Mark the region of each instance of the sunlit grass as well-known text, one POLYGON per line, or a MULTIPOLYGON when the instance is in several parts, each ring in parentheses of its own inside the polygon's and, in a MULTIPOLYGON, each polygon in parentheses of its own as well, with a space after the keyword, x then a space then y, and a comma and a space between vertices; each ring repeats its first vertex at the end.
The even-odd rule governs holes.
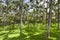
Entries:
POLYGON ((4 31, 4 27, 0 27, 0 40, 20 40, 22 38, 24 39, 22 40, 59 40, 60 38, 60 30, 57 30, 58 24, 57 26, 57 22, 56 24, 52 24, 51 29, 51 33, 50 31, 51 35, 49 38, 49 39, 47 37, 46 32, 47 34, 47 30, 46 27, 47 29, 47 24, 42 24, 36 23, 35 27, 34 25, 30 23, 29 26, 29 28, 27 24, 24 25, 23 23, 22 30, 22 36, 20 36, 20 29, 18 28, 20 28, 19 24, 15 24, 13 28, 13 25, 7 25, 5 30, 4 31), (21 37, 21 38, 20 38, 20 37, 21 37))

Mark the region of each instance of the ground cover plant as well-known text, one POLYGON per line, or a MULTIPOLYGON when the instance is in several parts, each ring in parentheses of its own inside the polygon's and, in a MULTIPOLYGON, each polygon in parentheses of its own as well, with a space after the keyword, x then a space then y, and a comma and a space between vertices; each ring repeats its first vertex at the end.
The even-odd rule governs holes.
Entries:
POLYGON ((49 33, 51 33, 50 38, 47 38, 47 30, 46 32, 47 28, 46 30, 46 24, 44 25, 37 23, 35 27, 34 26, 33 24, 29 24, 29 28, 28 29, 28 25, 23 25, 22 32, 22 36, 20 36, 20 33, 19 24, 15 24, 15 26, 11 25, 7 25, 5 29, 5 31, 3 27, 0 27, 0 40, 21 40, 19 39, 26 40, 59 40, 60 39, 59 35, 60 37, 60 30, 57 29, 58 24, 57 26, 57 24, 53 24, 51 28, 51 32, 49 33), (39 27, 39 25, 40 25, 40 26, 39 27), (10 27, 9 28, 9 26, 10 26, 10 27), (12 26, 12 27, 11 28, 11 26, 12 26))

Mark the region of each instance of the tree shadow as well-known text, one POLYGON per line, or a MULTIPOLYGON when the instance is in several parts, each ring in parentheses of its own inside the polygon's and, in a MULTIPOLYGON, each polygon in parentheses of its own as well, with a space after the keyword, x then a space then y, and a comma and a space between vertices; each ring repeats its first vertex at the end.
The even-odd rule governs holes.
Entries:
POLYGON ((17 37, 14 37, 6 39, 7 40, 25 40, 26 35, 22 33, 22 35, 17 37))
MULTIPOLYGON (((24 29, 27 34, 28 32, 28 35, 24 37, 24 40, 52 40, 48 38, 47 37, 47 33, 45 32, 40 31, 43 32, 41 33, 40 34, 39 29, 38 31, 37 29, 33 27, 28 27, 30 28, 27 27, 24 29), (34 35, 36 34, 34 33, 36 33, 39 32, 39 34, 34 35)), ((21 38, 23 38, 22 36, 21 38)))
MULTIPOLYGON (((31 27, 30 29, 26 28, 24 30, 29 34, 27 35, 23 33, 22 32, 21 36, 16 37, 8 38, 8 34, 10 34, 11 30, 5 35, 3 40, 54 40, 52 39, 47 38, 47 32, 45 32, 34 35, 34 32, 37 32, 33 30, 35 30, 37 29, 31 30, 31 27)), ((55 32, 51 32, 51 37, 53 37, 57 39, 55 40, 60 40, 60 32, 56 32, 58 31, 57 29, 55 32)))
POLYGON ((60 32, 57 32, 59 30, 55 30, 57 31, 55 32, 51 32, 51 37, 53 37, 57 39, 55 40, 60 40, 60 32))
POLYGON ((47 37, 46 33, 41 33, 43 34, 33 35, 32 35, 28 38, 31 40, 51 40, 48 38, 47 37))
POLYGON ((3 40, 49 40, 51 39, 47 38, 46 32, 40 33, 36 28, 32 27, 27 28, 29 27, 24 28, 22 31, 25 30, 25 32, 22 32, 21 36, 18 36, 10 38, 7 36, 10 34, 11 30, 5 35, 3 40), (39 32, 39 34, 34 35, 36 34, 34 33, 36 33, 39 32), (27 35, 23 33, 29 33, 27 35))
MULTIPOLYGON (((12 33, 11 32, 14 33, 12 31, 15 29, 12 30, 11 28, 8 30, 9 32, 5 33, 3 40, 8 40, 8 35, 12 33)), ((5 31, 7 31, 6 29, 5 31)))
POLYGON ((32 35, 34 34, 30 35, 26 35, 22 34, 22 36, 10 38, 6 39, 9 40, 49 40, 51 39, 47 38, 46 33, 42 33, 44 34, 32 35), (27 36, 31 36, 29 37, 27 39, 27 36))
POLYGON ((9 32, 4 35, 4 39, 2 40, 7 40, 8 38, 8 36, 11 31, 10 29, 9 32))
MULTIPOLYGON (((42 33, 40 33, 40 31, 37 30, 36 28, 33 27, 30 27, 28 28, 28 27, 25 27, 22 31, 24 30, 25 32, 22 32, 21 36, 16 36, 16 37, 9 38, 8 36, 10 34, 11 30, 5 35, 3 40, 54 40, 49 38, 47 38, 47 32, 43 32, 41 31, 42 33), (29 33, 27 35, 23 33, 29 33), (39 34, 35 34, 36 33, 39 32, 39 34)), ((60 37, 59 36, 60 36, 60 32, 56 32, 59 31, 57 30, 55 32, 51 32, 51 37, 53 37, 56 38, 56 40, 60 40, 60 37)), ((40 29, 41 30, 41 29, 40 29)))

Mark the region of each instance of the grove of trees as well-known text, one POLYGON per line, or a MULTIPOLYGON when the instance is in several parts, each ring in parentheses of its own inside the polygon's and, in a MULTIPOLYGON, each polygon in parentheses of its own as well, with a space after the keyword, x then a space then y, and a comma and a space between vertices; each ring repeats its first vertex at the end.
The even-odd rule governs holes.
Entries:
MULTIPOLYGON (((45 32, 46 33, 45 36, 47 37, 46 40, 60 40, 59 38, 60 38, 59 34, 60 32, 60 0, 0 0, 0 25, 1 31, 5 31, 5 33, 8 29, 9 32, 8 33, 14 30, 18 30, 19 28, 19 39, 11 39, 13 40, 40 40, 44 40, 43 36, 42 39, 41 38, 39 35, 39 38, 38 38, 34 36, 33 37, 34 34, 35 32, 36 34, 40 33, 38 34, 43 33, 45 32), (26 35, 28 34, 28 36, 27 37, 33 36, 30 38, 30 39, 29 38, 25 39, 24 36, 25 38, 24 34, 25 34, 24 32, 26 32, 26 35), (56 36, 57 34, 58 36, 59 37, 54 36, 53 38, 50 36, 55 34, 55 33, 53 34, 52 32, 56 32, 56 36), (33 35, 32 34, 31 36, 32 32, 33 34, 33 35), (44 32, 43 31, 44 29, 44 32)), ((7 38, 4 39, 3 37, 3 40, 10 40, 10 39, 5 39, 7 38)), ((44 36, 42 34, 41 35, 44 36)))

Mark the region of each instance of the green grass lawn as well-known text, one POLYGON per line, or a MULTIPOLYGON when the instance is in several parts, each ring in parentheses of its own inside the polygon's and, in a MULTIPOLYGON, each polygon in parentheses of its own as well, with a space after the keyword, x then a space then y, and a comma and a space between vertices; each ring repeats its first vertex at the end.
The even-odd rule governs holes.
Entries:
POLYGON ((47 37, 47 29, 45 28, 47 28, 46 24, 42 25, 43 24, 38 24, 36 23, 35 27, 33 24, 29 24, 29 28, 27 24, 23 25, 22 29, 22 33, 20 37, 20 30, 19 32, 20 28, 19 30, 19 24, 15 24, 14 26, 12 25, 7 25, 4 30, 3 26, 0 27, 0 40, 60 40, 60 30, 57 29, 57 24, 52 24, 51 29, 51 33, 50 31, 51 35, 50 36, 52 37, 48 38, 47 37))

